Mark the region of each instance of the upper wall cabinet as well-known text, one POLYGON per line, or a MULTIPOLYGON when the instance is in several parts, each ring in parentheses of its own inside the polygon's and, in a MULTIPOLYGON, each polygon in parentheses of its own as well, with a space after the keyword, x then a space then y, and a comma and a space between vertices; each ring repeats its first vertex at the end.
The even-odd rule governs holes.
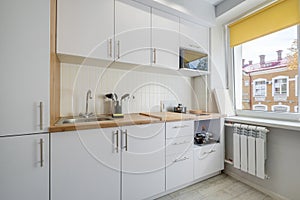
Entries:
POLYGON ((175 70, 179 69, 179 18, 175 16, 163 12, 152 8, 152 38, 153 56, 152 60, 153 66, 157 66, 170 68, 175 70))
POLYGON ((113 60, 114 57, 113 53, 114 23, 114 0, 57 0, 57 53, 62 54, 79 56, 93 58, 109 60, 113 60))
POLYGON ((204 53, 208 53, 209 51, 209 28, 207 27, 196 24, 183 19, 180 19, 180 47, 181 47, 197 51, 204 53))
POLYGON ((115 43, 116 61, 145 65, 150 65, 151 43, 150 41, 151 37, 151 16, 150 7, 148 7, 136 2, 127 0, 119 0, 115 2, 115 31, 116 29, 115 38, 115 43))

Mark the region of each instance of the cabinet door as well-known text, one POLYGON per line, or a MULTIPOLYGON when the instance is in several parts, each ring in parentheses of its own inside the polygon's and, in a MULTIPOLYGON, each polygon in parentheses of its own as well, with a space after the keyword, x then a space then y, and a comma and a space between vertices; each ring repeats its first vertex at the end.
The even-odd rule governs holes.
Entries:
POLYGON ((179 69, 179 18, 175 16, 163 12, 152 8, 152 38, 153 56, 152 60, 153 66, 157 66, 174 69, 176 70, 179 69))
POLYGON ((221 148, 219 142, 215 144, 207 145, 194 149, 194 179, 198 179, 202 177, 206 176, 210 174, 215 173, 223 169, 221 164, 223 161, 221 154, 221 148))
POLYGON ((113 60, 113 48, 114 26, 114 0, 57 0, 57 53, 71 55, 102 59, 109 60, 113 60))
POLYGON ((188 120, 190 121, 185 121, 167 122, 166 125, 166 138, 174 138, 184 136, 189 136, 193 137, 194 133, 194 121, 192 120, 188 120))
POLYGON ((123 0, 116 0, 115 3, 115 17, 116 43, 116 61, 131 63, 145 65, 151 65, 150 61, 151 45, 150 41, 151 37, 151 15, 150 8, 142 4, 137 3, 133 1, 123 0))
POLYGON ((133 126, 122 127, 123 131, 123 146, 126 146, 126 131, 127 133, 127 148, 123 148, 122 157, 122 194, 123 200, 137 200, 144 199, 165 191, 165 133, 164 129, 165 129, 164 123, 158 123, 156 124, 152 124, 133 126))
POLYGON ((77 200, 81 200, 86 199, 90 200, 109 199, 120 199, 120 151, 117 151, 116 146, 117 129, 108 128, 106 129, 99 129, 76 131, 71 132, 53 133, 51 136, 51 157, 52 161, 51 168, 51 192, 52 200, 64 200, 68 199, 77 200))
POLYGON ((50 72, 49 68, 50 56, 49 18, 50 14, 49 1, 32 0, 28 1, 18 0, 1 0, 0 5, 0 11, 1 15, 0 20, 1 27, 0 48, 1 55, 0 64, 2 71, 0 74, 1 95, 0 106, 1 113, 0 122, 0 135, 27 134, 41 132, 46 132, 49 126, 49 82, 50 72), (43 102, 43 115, 42 130, 40 130, 40 102, 43 102))
POLYGON ((39 134, 35 135, 31 135, 10 137, 4 137, 0 138, 0 178, 0 198, 4 200, 18 200, 22 199, 39 200, 45 200, 49 199, 49 163, 48 157, 49 153, 48 138, 48 134, 39 134), (41 158, 43 161, 41 164, 41 158))
POLYGON ((208 53, 209 51, 209 28, 187 21, 183 19, 180 19, 180 47, 181 47, 197 51, 204 53, 208 53))
POLYGON ((166 161, 166 189, 169 190, 182 185, 189 183, 193 181, 193 152, 191 147, 189 151, 188 151, 184 154, 180 154, 167 156, 166 161))

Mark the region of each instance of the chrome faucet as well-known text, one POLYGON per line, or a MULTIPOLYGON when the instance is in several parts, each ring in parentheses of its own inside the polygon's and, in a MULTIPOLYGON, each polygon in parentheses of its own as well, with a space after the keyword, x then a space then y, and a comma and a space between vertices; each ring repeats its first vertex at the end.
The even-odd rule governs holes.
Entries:
POLYGON ((80 113, 79 116, 87 118, 93 115, 92 111, 90 114, 88 111, 89 104, 88 101, 90 99, 92 99, 91 92, 91 90, 88 90, 86 96, 86 110, 84 114, 80 113))

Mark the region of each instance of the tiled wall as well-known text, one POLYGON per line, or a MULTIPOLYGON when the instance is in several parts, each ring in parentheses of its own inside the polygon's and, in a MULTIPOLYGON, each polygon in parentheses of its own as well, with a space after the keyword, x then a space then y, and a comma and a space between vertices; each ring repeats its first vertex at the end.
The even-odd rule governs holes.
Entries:
POLYGON ((81 112, 85 112, 86 93, 91 88, 93 99, 89 101, 90 106, 89 111, 92 111, 96 113, 104 113, 109 112, 107 99, 104 98, 104 94, 114 92, 120 97, 125 93, 129 93, 131 97, 129 100, 123 102, 123 113, 151 112, 160 111, 160 100, 175 100, 179 103, 182 103, 190 109, 196 106, 194 102, 198 102, 192 87, 193 83, 192 78, 180 76, 175 76, 157 73, 150 73, 130 70, 110 69, 100 67, 86 66, 62 63, 61 68, 61 116, 66 116, 77 115, 81 112))

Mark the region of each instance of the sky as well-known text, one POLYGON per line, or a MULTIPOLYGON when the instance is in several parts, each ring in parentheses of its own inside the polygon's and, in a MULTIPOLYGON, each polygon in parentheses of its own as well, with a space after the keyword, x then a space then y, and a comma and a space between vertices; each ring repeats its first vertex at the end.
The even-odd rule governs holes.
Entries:
POLYGON ((248 63, 250 59, 254 62, 252 64, 259 63, 259 55, 266 55, 265 59, 266 63, 268 61, 275 60, 277 59, 277 55, 276 51, 279 50, 283 50, 282 55, 283 58, 286 57, 288 52, 291 52, 287 49, 290 48, 292 43, 297 37, 297 26, 292 26, 292 27, 279 31, 263 37, 250 41, 246 43, 242 44, 242 56, 245 60, 245 63, 248 63))

